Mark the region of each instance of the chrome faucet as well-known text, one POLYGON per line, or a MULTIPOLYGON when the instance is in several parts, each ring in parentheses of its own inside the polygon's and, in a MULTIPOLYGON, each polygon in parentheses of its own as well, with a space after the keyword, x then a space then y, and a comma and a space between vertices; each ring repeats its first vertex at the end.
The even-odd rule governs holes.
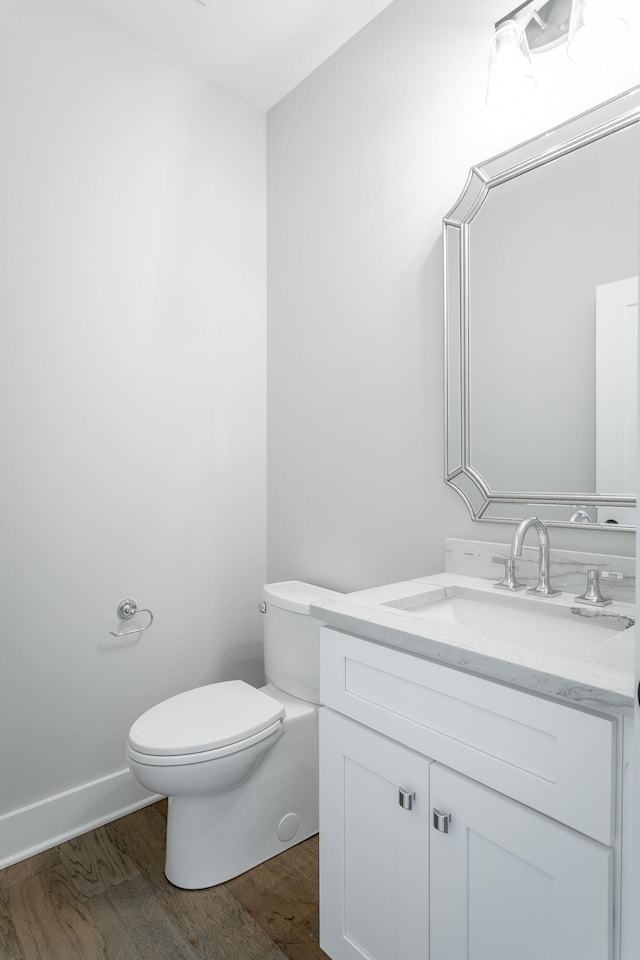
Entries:
POLYGON ((522 556, 523 541, 528 530, 533 527, 536 531, 539 543, 539 578, 536 586, 528 588, 527 592, 543 596, 550 596, 559 595, 561 591, 553 588, 550 583, 549 560, 549 551, 550 547, 549 536, 547 529, 542 521, 536 517, 528 517, 521 522, 516 529, 512 540, 511 555, 514 559, 522 556))

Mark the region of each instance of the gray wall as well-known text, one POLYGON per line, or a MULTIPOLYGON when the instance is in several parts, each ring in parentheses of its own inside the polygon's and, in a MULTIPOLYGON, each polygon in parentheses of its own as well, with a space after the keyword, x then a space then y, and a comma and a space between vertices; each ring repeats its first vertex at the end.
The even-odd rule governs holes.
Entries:
MULTIPOLYGON (((526 139, 639 81, 640 72, 620 78, 574 75, 550 53, 536 103, 518 115, 494 115, 484 105, 488 48, 494 21, 504 14, 503 3, 453 0, 435 7, 420 0, 397 0, 268 114, 269 305, 268 366, 268 426, 269 578, 299 577, 347 590, 441 570, 445 536, 508 541, 513 527, 472 522, 460 497, 443 483, 442 266, 441 219, 460 194, 470 166, 526 139)), ((557 547, 632 554, 632 535, 580 530, 553 530, 551 543, 557 547)))

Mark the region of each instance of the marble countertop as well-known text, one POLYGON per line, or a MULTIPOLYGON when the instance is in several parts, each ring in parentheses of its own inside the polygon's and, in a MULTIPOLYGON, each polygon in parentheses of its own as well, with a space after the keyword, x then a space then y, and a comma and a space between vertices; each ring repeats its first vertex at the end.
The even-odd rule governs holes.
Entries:
POLYGON ((577 605, 574 594, 564 593, 554 598, 538 598, 522 593, 510 595, 495 590, 492 582, 482 578, 449 573, 435 575, 348 594, 311 606, 311 614, 331 627, 437 662, 564 702, 603 712, 634 715, 634 625, 634 605, 617 601, 601 609, 577 605), (466 591, 476 599, 512 609, 533 609, 539 614, 564 618, 576 636, 576 626, 588 619, 584 648, 575 643, 562 650, 555 639, 543 630, 533 643, 514 635, 495 637, 485 630, 472 630, 457 623, 431 619, 423 606, 421 610, 400 608, 404 598, 420 593, 440 598, 454 587, 464 596, 466 591))

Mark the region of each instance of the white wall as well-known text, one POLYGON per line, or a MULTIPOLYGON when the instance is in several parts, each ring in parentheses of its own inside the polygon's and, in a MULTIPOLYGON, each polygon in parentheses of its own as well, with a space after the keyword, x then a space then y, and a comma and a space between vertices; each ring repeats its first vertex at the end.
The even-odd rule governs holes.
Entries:
MULTIPOLYGON (((529 110, 513 117, 490 113, 484 103, 488 50, 494 21, 506 13, 502 1, 452 0, 436 5, 419 0, 397 0, 268 114, 269 277, 269 469, 269 578, 299 577, 340 589, 354 589, 443 569, 445 536, 508 541, 512 527, 472 522, 460 497, 443 483, 442 264, 441 220, 461 192, 469 167, 558 123, 640 81, 640 67, 623 77, 610 72, 585 76, 551 56, 542 74, 538 99, 529 110)), ((552 530, 552 546, 631 555, 634 548, 630 533, 552 530)))
MULTIPOLYGON (((2 843, 19 828, 19 808, 123 770, 125 736, 134 717, 161 698, 202 682, 234 677, 261 682, 261 621, 257 609, 266 575, 265 420, 265 116, 230 95, 173 67, 167 60, 66 0, 4 0, 0 14, 0 306, 1 572, 0 771, 0 862, 12 853, 2 843), (111 637, 117 603, 127 596, 152 609, 156 620, 148 632, 121 642, 111 637)), ((119 788, 118 799, 89 810, 75 797, 77 823, 100 817, 127 794, 119 788)), ((25 843, 39 843, 41 838, 26 831, 25 843)))

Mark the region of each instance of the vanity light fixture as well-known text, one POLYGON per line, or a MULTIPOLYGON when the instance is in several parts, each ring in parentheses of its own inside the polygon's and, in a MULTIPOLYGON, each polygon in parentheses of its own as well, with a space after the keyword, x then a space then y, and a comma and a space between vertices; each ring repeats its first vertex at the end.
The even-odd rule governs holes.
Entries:
POLYGON ((536 81, 530 55, 545 52, 564 43, 569 57, 578 63, 616 54, 628 31, 622 0, 527 0, 496 23, 490 51, 489 76, 486 102, 491 109, 498 110, 520 103, 535 91, 536 81))

